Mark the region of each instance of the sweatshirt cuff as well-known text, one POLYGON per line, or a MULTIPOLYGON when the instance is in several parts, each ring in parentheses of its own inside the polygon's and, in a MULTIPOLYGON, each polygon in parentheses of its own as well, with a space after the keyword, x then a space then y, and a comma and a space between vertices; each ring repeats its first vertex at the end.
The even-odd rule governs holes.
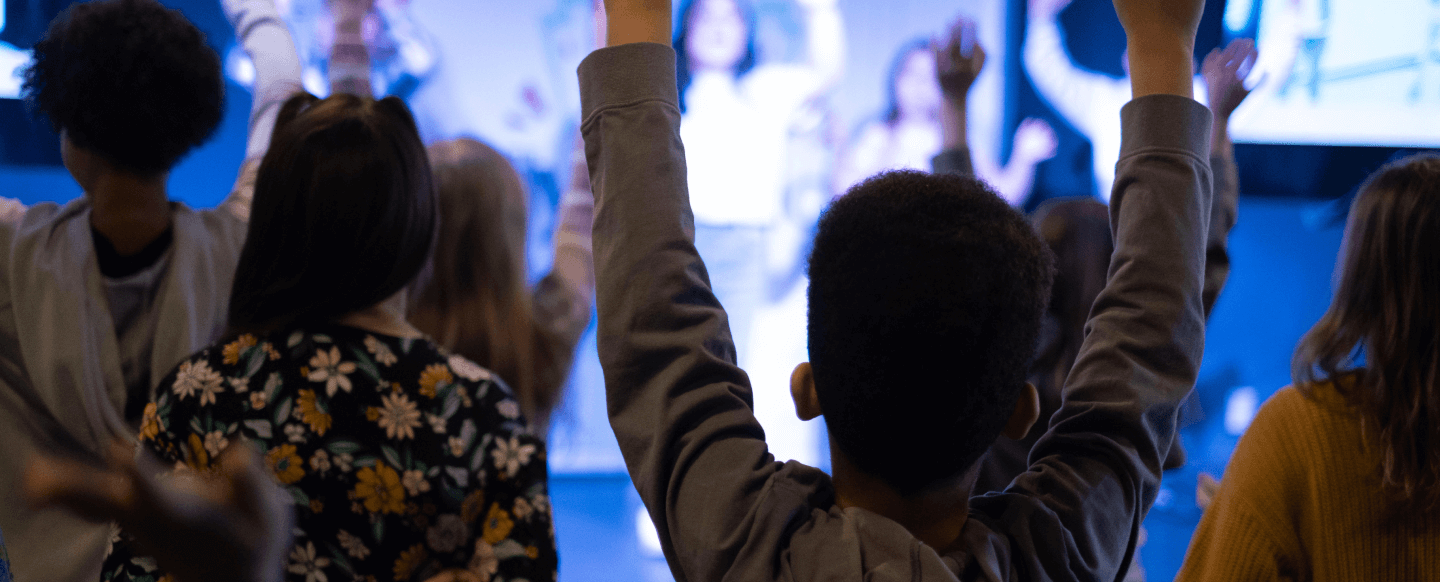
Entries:
POLYGON ((1143 150, 1158 148, 1184 151, 1208 162, 1210 158, 1212 115, 1208 108, 1193 99, 1172 95, 1156 94, 1133 99, 1121 110, 1122 126, 1122 145, 1120 158, 1124 159, 1143 150))
POLYGON ((632 104, 643 101, 656 100, 666 102, 678 108, 678 94, 675 51, 670 46, 654 43, 633 43, 595 50, 583 61, 578 69, 581 93, 582 120, 588 121, 596 112, 607 108, 632 104))

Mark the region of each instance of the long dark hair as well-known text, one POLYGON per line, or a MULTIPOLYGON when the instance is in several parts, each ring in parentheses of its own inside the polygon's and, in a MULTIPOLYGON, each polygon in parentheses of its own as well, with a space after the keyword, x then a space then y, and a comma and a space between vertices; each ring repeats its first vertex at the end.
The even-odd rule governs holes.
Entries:
MULTIPOLYGON (((686 46, 694 11, 701 3, 712 0, 684 0, 680 10, 680 19, 672 45, 676 53, 677 63, 677 78, 681 111, 686 111, 686 93, 692 81, 692 73, 689 61, 688 51, 686 46)), ((734 72, 737 79, 751 71, 756 66, 756 19, 754 10, 747 0, 732 0, 738 8, 747 27, 747 45, 745 55, 737 65, 734 72)))
POLYGON ((438 243, 430 270, 418 281, 411 300, 411 322, 441 345, 498 373, 514 390, 526 416, 534 426, 546 427, 551 410, 558 404, 574 349, 555 333, 538 324, 526 274, 527 195, 523 180, 506 158, 491 147, 473 139, 460 139, 432 145, 429 153, 441 211, 438 243))
POLYGON ((896 84, 910 57, 914 53, 924 51, 928 53, 931 49, 931 41, 926 38, 916 38, 903 45, 892 61, 888 74, 885 88, 887 100, 887 104, 883 120, 888 125, 894 125, 899 119, 900 114, 896 84))
POLYGON ((1317 383, 1330 381, 1359 414, 1366 446, 1378 456, 1381 485, 1397 502, 1398 511, 1419 514, 1440 510, 1440 155, 1419 155, 1393 162, 1369 177, 1353 203, 1346 232, 1336 293, 1328 311, 1299 343, 1292 364, 1295 384, 1308 393, 1317 383))
POLYGON ((271 146, 258 171, 247 241, 240 257, 231 294, 229 324, 232 332, 262 332, 327 321, 380 303, 406 287, 423 267, 433 244, 437 211, 427 158, 412 116, 404 102, 392 96, 378 101, 341 93, 323 100, 302 93, 286 102, 278 116, 271 146))

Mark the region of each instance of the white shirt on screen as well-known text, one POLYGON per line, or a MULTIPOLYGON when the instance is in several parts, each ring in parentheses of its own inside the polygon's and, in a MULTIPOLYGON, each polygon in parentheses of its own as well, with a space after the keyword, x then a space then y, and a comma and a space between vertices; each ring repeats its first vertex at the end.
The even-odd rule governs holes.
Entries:
POLYGON ((728 226, 767 226, 781 216, 786 178, 786 153, 790 126, 796 112, 813 93, 818 81, 808 68, 781 65, 759 66, 738 79, 717 72, 697 72, 685 94, 686 112, 682 118, 681 137, 685 147, 691 205, 697 223, 728 226))

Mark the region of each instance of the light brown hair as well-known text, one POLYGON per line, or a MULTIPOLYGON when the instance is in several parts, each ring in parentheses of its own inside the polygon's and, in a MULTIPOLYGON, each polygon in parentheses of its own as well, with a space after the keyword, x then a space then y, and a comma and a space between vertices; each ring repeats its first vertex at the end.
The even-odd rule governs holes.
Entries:
POLYGON ((1329 310, 1301 341, 1293 359, 1293 377, 1302 391, 1311 390, 1316 383, 1330 381, 1359 415, 1366 445, 1376 453, 1383 488, 1395 498, 1398 512, 1428 513, 1440 508, 1440 156, 1420 155, 1393 162, 1373 174, 1361 188, 1352 206, 1343 246, 1337 289, 1329 310))
POLYGON ((492 148, 471 138, 436 143, 429 148, 432 173, 439 201, 439 235, 432 262, 412 295, 411 322, 441 345, 494 371, 512 388, 530 424, 543 429, 558 400, 569 368, 571 352, 560 338, 537 325, 531 292, 526 281, 527 192, 518 173, 504 156, 492 148))

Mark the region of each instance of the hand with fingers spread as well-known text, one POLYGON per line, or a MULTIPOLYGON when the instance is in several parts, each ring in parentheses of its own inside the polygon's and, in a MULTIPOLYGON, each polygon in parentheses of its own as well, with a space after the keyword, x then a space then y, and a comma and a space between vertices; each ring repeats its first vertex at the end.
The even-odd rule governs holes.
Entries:
POLYGON ((23 478, 25 495, 35 507, 62 507, 93 521, 116 521, 158 565, 180 582, 276 582, 282 579, 293 521, 292 501, 272 480, 257 452, 245 444, 232 445, 220 456, 216 473, 168 479, 155 477, 166 470, 147 450, 135 458, 130 447, 118 444, 112 447, 108 471, 60 458, 41 457, 31 461, 23 478))
POLYGON ((944 41, 935 43, 937 79, 947 100, 952 101, 965 101, 971 88, 984 68, 986 53, 978 41, 976 22, 964 17, 958 19, 951 25, 949 35, 944 41))
POLYGON ((1227 47, 1213 49, 1203 61, 1201 69, 1207 87, 1209 107, 1215 115, 1217 124, 1224 123, 1252 91, 1246 87, 1245 79, 1258 56, 1254 41, 1244 38, 1234 39, 1227 47))

